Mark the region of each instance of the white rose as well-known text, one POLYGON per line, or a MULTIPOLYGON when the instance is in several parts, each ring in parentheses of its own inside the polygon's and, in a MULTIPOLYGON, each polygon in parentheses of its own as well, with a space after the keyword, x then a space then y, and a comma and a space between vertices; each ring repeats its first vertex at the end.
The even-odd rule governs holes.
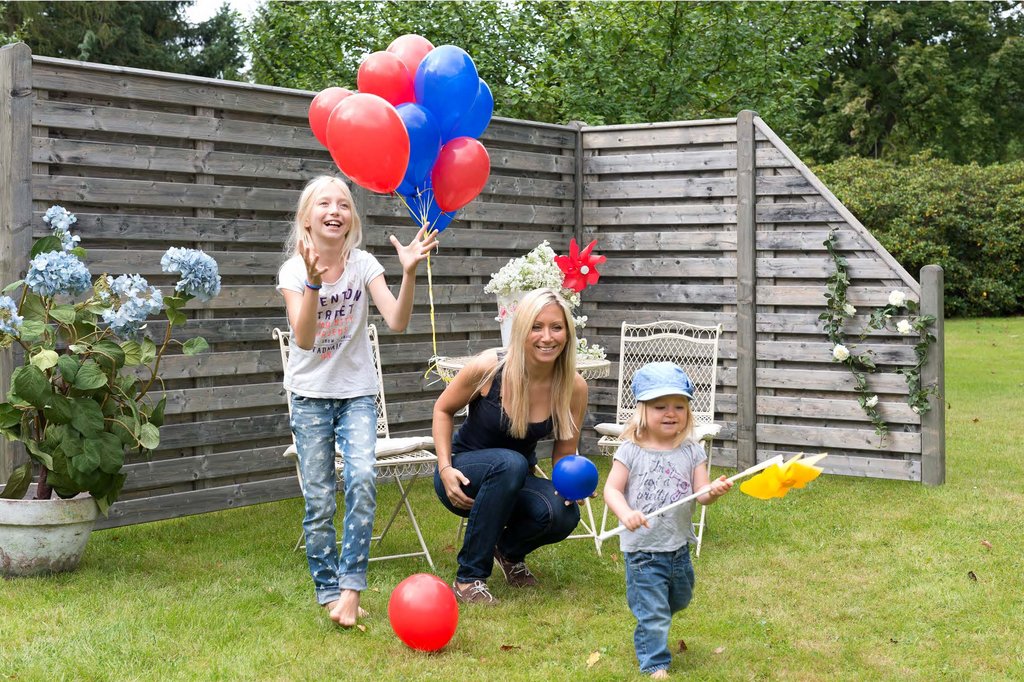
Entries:
POLYGON ((897 290, 893 290, 889 295, 888 299, 888 303, 893 306, 903 306, 906 301, 906 296, 903 291, 897 290))
POLYGON ((900 334, 907 335, 912 333, 913 329, 911 324, 908 320, 904 319, 898 322, 897 326, 897 330, 900 334))
POLYGON ((856 314, 857 310, 853 305, 847 303, 842 307, 847 316, 852 316, 856 314))
POLYGON ((835 360, 840 361, 844 361, 850 357, 850 353, 848 349, 842 344, 836 344, 833 350, 832 354, 835 360))
POLYGON ((873 395, 865 401, 865 406, 870 408, 871 407, 875 407, 878 403, 879 399, 877 395, 873 395))

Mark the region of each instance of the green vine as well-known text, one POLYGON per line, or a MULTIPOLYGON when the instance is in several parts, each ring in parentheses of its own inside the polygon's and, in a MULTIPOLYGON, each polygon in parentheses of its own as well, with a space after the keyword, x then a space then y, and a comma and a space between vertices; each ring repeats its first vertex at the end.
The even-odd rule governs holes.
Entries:
MULTIPOLYGON (((847 260, 836 249, 835 227, 829 233, 824 243, 837 271, 826 280, 826 310, 819 315, 826 335, 833 346, 833 360, 847 366, 855 378, 859 404, 871 421, 878 435, 884 437, 890 429, 878 410, 879 397, 870 389, 867 376, 879 370, 869 350, 859 354, 852 345, 846 342, 843 330, 845 323, 858 312, 847 300, 847 291, 850 285, 847 260)), ((936 392, 936 386, 922 387, 921 370, 927 359, 930 346, 937 340, 931 330, 936 318, 931 315, 920 315, 918 302, 909 299, 899 289, 890 293, 887 305, 872 310, 866 328, 858 335, 861 342, 872 330, 891 329, 902 335, 917 334, 918 340, 914 347, 916 361, 914 365, 897 369, 896 373, 904 376, 909 389, 907 402, 915 413, 924 414, 930 410, 929 396, 936 392)))

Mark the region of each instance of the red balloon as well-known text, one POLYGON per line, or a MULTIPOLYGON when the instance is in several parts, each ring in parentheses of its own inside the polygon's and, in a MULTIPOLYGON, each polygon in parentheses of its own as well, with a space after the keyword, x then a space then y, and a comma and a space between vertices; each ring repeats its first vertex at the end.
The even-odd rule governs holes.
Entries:
POLYGON ((327 129, 328 148, 335 162, 344 174, 357 184, 375 192, 392 193, 402 181, 409 161, 410 143, 407 131, 396 109, 382 98, 368 93, 356 93, 344 99, 332 112, 328 120, 327 129))
POLYGON ((357 75, 357 85, 360 92, 378 95, 395 106, 403 103, 415 101, 415 95, 412 76, 403 61, 397 56, 391 53, 383 51, 378 51, 369 55, 359 67, 357 75))
POLYGON ((399 583, 392 592, 388 604, 388 615, 392 628, 401 641, 413 649, 424 651, 435 651, 445 646, 455 634, 458 621, 458 606, 451 587, 438 577, 430 574, 420 573, 408 577, 399 583))
POLYGON ((345 98, 353 94, 350 90, 339 87, 329 87, 316 95, 310 105, 308 116, 310 127, 316 138, 326 147, 327 143, 327 135, 326 130, 328 118, 335 107, 345 98))
POLYGON ((424 37, 414 34, 405 34, 392 41, 386 51, 394 54, 401 59, 414 79, 418 67, 424 56, 434 49, 434 45, 424 37))
POLYGON ((451 140, 443 145, 431 173, 431 181, 437 204, 442 211, 449 212, 460 209, 478 196, 485 185, 490 171, 490 164, 488 152, 479 141, 470 137, 459 137, 451 140))

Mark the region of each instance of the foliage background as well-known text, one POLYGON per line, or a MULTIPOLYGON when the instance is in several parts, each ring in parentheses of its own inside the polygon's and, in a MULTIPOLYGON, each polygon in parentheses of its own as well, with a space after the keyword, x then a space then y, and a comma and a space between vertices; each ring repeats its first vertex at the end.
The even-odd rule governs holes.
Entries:
POLYGON ((593 125, 730 117, 742 109, 755 109, 806 162, 814 166, 841 199, 913 275, 925 264, 936 261, 946 269, 948 315, 1016 314, 1022 311, 1020 192, 1024 136, 1024 8, 1019 2, 627 2, 537 1, 513 2, 264 2, 246 19, 224 6, 209 20, 193 25, 184 18, 189 2, 10 2, 0 6, 0 40, 22 39, 38 54, 316 90, 335 85, 355 88, 358 65, 403 33, 420 33, 437 45, 451 43, 466 49, 495 94, 495 115, 558 123, 578 120, 593 125))

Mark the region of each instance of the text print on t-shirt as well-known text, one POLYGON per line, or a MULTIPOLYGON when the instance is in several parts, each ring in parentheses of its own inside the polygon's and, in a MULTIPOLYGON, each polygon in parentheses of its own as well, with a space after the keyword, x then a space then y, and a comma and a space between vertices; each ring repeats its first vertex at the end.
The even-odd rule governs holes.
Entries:
POLYGON ((688 495, 691 491, 691 484, 670 464, 666 464, 663 470, 649 472, 640 484, 636 499, 638 507, 643 513, 648 513, 667 505, 688 495))
POLYGON ((357 304, 361 299, 363 291, 349 287, 343 292, 326 296, 319 296, 319 309, 317 315, 317 327, 316 340, 313 352, 317 354, 321 360, 329 359, 345 339, 350 337, 355 318, 352 315, 357 304))

